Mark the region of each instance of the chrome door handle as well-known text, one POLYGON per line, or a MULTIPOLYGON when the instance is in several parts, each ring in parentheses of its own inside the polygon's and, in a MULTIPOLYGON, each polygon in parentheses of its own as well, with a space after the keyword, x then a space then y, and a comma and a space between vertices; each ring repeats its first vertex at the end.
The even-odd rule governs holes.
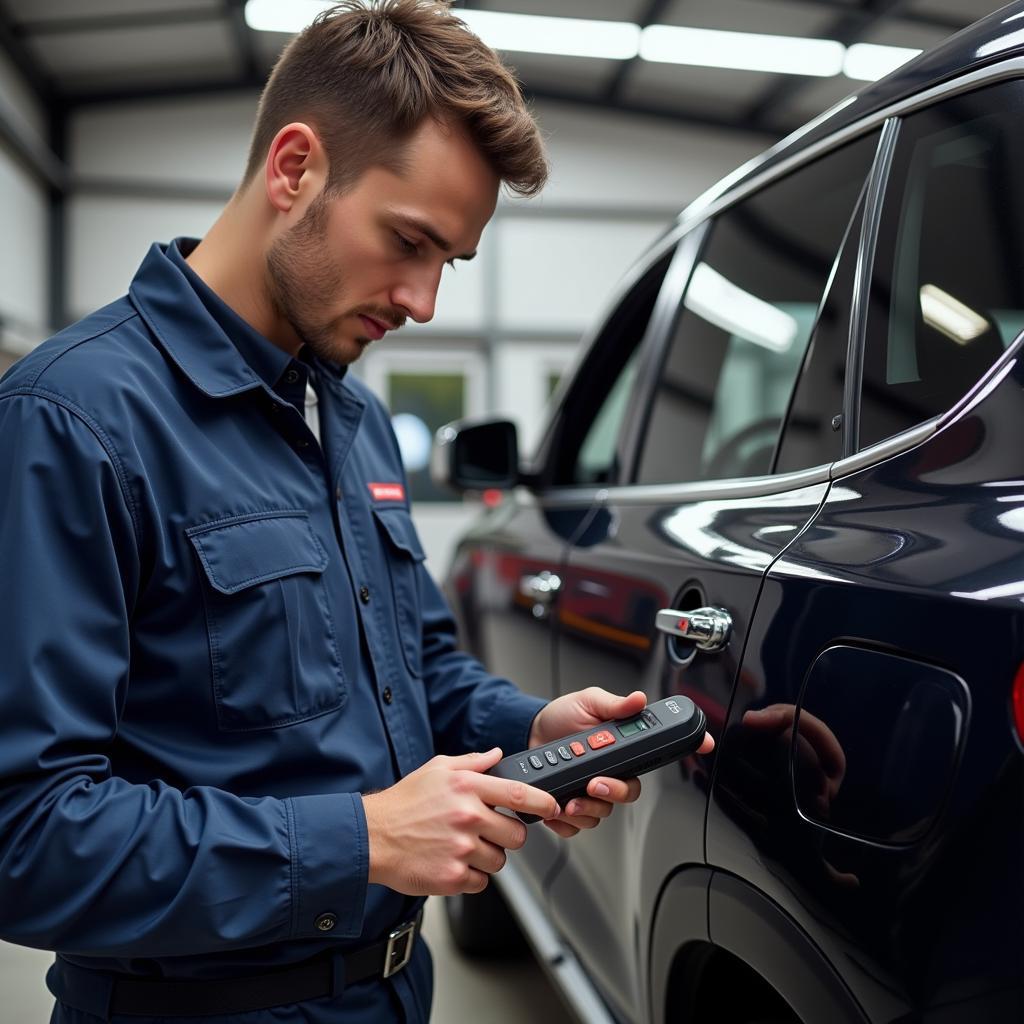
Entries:
POLYGON ((672 609, 664 609, 657 611, 656 624, 657 629, 674 637, 693 642, 698 649, 709 652, 722 650, 728 643, 732 628, 731 616, 725 609, 718 607, 706 607, 687 611, 680 611, 672 609))
POLYGON ((520 593, 534 602, 546 605, 552 602, 562 585, 562 579, 557 575, 546 570, 536 574, 530 574, 522 577, 520 583, 520 593))

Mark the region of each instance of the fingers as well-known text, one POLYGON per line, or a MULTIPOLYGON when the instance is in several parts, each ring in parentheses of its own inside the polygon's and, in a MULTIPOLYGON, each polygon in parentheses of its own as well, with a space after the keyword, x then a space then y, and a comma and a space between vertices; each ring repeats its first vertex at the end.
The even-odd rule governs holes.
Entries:
POLYGON ((561 818, 545 821, 544 825, 556 834, 563 838, 570 838, 576 835, 580 829, 561 818))
POLYGON ((466 893, 473 894, 481 892, 486 888, 489 883, 489 875, 470 867, 467 871, 467 877, 459 891, 466 893))
POLYGON ((475 752, 454 756, 441 756, 434 759, 443 762, 452 770, 464 770, 476 772, 485 772, 498 763, 502 757, 502 751, 498 746, 488 751, 482 752, 475 752))
POLYGON ((518 819, 489 809, 487 814, 480 828, 480 837, 497 846, 507 849, 516 850, 521 848, 525 844, 527 837, 527 826, 518 819))
POLYGON ((588 687, 578 693, 579 704, 599 721, 627 718, 640 713, 647 704, 646 694, 638 690, 623 697, 598 687, 588 687))
POLYGON ((550 794, 520 781, 503 779, 481 775, 467 776, 475 792, 483 802, 492 807, 504 807, 514 811, 520 811, 536 815, 544 819, 555 818, 562 812, 556 801, 550 794))
POLYGON ((590 796, 614 803, 631 803, 638 799, 641 791, 641 784, 639 778, 632 778, 623 780, 605 777, 596 777, 588 782, 587 791, 590 796))
POLYGON ((467 863, 470 868, 482 873, 489 875, 501 870, 505 865, 507 857, 504 849, 488 841, 481 839, 467 859, 467 863))

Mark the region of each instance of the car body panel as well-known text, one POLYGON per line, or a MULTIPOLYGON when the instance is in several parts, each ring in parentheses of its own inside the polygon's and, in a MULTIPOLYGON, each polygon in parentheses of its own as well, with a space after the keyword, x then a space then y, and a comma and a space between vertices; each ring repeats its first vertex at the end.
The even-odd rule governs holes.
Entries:
MULTIPOLYGON (((592 684, 622 695, 642 688, 651 700, 683 693, 704 710, 712 734, 721 735, 748 627, 765 569, 817 510, 828 485, 823 482, 763 497, 732 497, 662 505, 602 504, 595 509, 584 543, 573 543, 561 568, 562 585, 557 604, 557 689, 568 693, 592 684), (688 590, 692 595, 685 607, 716 606, 726 609, 732 618, 732 634, 725 651, 697 653, 654 629, 658 608, 672 607, 688 590), (689 659, 685 665, 668 650, 671 644, 689 659)), ((678 865, 704 861, 703 821, 713 756, 693 756, 644 777, 644 800, 620 809, 594 833, 568 845, 565 862, 551 880, 547 893, 556 923, 621 1016, 631 1020, 642 1001, 644 975, 638 921, 653 910, 645 883, 656 885, 678 865)))
MULTIPOLYGON (((640 687, 653 699, 684 692, 703 708, 719 746, 710 758, 693 757, 644 777, 642 799, 571 843, 526 846, 524 876, 597 991, 625 1022, 664 1021, 676 958, 694 944, 715 943, 766 978, 803 1020, 951 1024, 1024 1019, 1024 764, 1010 709, 1011 687, 1024 659, 1024 448, 1015 442, 1024 411, 1024 375, 1019 338, 953 408, 860 452, 852 430, 840 461, 804 471, 800 480, 776 477, 640 486, 628 483, 662 351, 709 219, 783 173, 884 122, 890 156, 905 112, 938 98, 1008 77, 1024 78, 1024 3, 1015 3, 860 92, 734 173, 690 206, 628 275, 625 291, 679 241, 655 307, 617 451, 626 473, 602 487, 556 487, 544 470, 562 434, 557 409, 519 496, 466 543, 463 568, 492 588, 482 612, 473 597, 464 604, 468 641, 493 669, 551 697, 592 684, 623 694, 640 687), (677 601, 688 585, 733 616, 733 636, 724 652, 675 658, 652 622, 657 607, 677 601), (542 569, 559 574, 558 600, 537 614, 510 595, 515 576, 542 569), (748 714, 774 705, 792 718, 773 731, 748 714), (820 737, 830 735, 842 755, 829 770, 820 737)), ((856 425, 867 291, 873 268, 872 238, 889 164, 877 158, 860 242, 843 417, 856 425)), ((586 385, 588 343, 573 377, 559 388, 556 405, 586 385)))
MULTIPOLYGON (((1024 654, 1020 602, 1024 577, 1024 452, 998 438, 1024 414, 1022 362, 1011 355, 1000 374, 935 435, 908 452, 835 480, 820 513, 768 572, 719 756, 708 823, 708 860, 758 888, 799 924, 842 972, 872 1021, 893 1019, 895 997, 906 1012, 966 1021, 979 1018, 952 1014, 955 1003, 1019 990, 1024 971, 1024 885, 1018 868, 1024 851, 1024 775, 1008 711, 1011 686, 1024 654), (937 819, 903 837, 859 837, 799 812, 794 771, 797 737, 757 735, 743 725, 744 712, 755 706, 798 703, 809 669, 822 652, 836 645, 865 649, 891 659, 912 659, 963 680, 966 690, 962 750, 932 753, 936 773, 955 768, 937 819)), ((912 746, 916 715, 890 717, 874 701, 848 702, 842 727, 854 753, 863 742, 898 754, 912 746)), ((899 789, 913 783, 915 767, 896 762, 875 795, 878 813, 916 795, 899 789)), ((852 685, 838 672, 833 686, 852 685)))

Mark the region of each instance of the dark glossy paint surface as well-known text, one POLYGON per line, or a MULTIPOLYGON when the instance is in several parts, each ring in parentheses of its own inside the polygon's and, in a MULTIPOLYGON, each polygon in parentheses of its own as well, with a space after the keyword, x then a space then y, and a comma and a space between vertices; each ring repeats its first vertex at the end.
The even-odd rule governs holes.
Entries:
MULTIPOLYGON (((595 511, 585 544, 574 543, 560 572, 564 582, 555 613, 559 620, 557 689, 563 693, 595 684, 620 695, 642 688, 652 701, 681 692, 704 710, 712 734, 721 735, 747 629, 765 568, 819 506, 826 484, 765 498, 705 501, 667 506, 612 506, 595 511), (669 638, 654 629, 657 609, 680 606, 720 605, 732 615, 733 631, 729 646, 720 653, 700 653, 678 646, 687 663, 669 654, 669 638)), ((564 864, 553 879, 548 894, 554 919, 621 1017, 639 1021, 647 979, 649 924, 662 881, 681 864, 700 864, 704 858, 703 823, 713 757, 692 756, 643 777, 643 797, 635 805, 619 808, 599 829, 568 844, 564 864)))
MULTIPOLYGON (((507 494, 501 505, 485 513, 459 545, 446 590, 457 615, 462 646, 476 654, 493 673, 511 678, 527 693, 549 699, 556 696, 553 672, 552 620, 548 612, 522 595, 520 587, 523 578, 546 570, 557 571, 569 539, 578 533, 586 511, 544 509, 528 496, 507 494)), ((515 854, 524 869, 523 875, 539 900, 543 900, 543 880, 563 855, 562 845, 552 831, 539 826, 529 829, 526 846, 515 854)))
MULTIPOLYGON (((1008 710, 1011 685, 1024 654, 1024 450, 1011 440, 1024 413, 1024 376, 1014 361, 997 378, 979 389, 979 400, 927 442, 884 463, 834 482, 821 513, 770 569, 752 627, 735 698, 721 743, 708 825, 708 859, 763 891, 808 934, 842 974, 871 1021, 1006 1021, 1019 1019, 1024 943, 1024 853, 1022 765, 1008 710), (837 643, 872 651, 878 659, 912 659, 964 681, 962 751, 922 745, 936 773, 952 772, 948 789, 933 817, 882 843, 852 837, 830 820, 830 801, 838 808, 846 772, 830 769, 836 741, 798 724, 796 736, 757 721, 756 709, 797 703, 813 662, 837 643), (797 811, 793 771, 819 775, 822 787, 814 822, 797 811)), ((846 715, 842 725, 849 756, 863 759, 872 748, 900 755, 912 743, 914 722, 866 698, 881 684, 875 675, 856 694, 857 674, 837 672, 833 681, 846 715)), ((847 766, 869 783, 863 797, 884 808, 914 806, 920 764, 878 775, 872 796, 870 765, 847 766)))
MULTIPOLYGON (((1001 1024, 1024 1019, 1024 771, 1009 712, 1010 687, 1024 655, 1024 450, 1017 440, 1024 410, 1024 370, 1012 361, 942 431, 915 449, 801 495, 550 511, 524 501, 493 513, 462 548, 457 573, 467 640, 491 667, 543 696, 594 684, 622 694, 641 687, 652 699, 683 692, 703 708, 719 745, 713 758, 692 758, 644 777, 644 797, 590 834, 559 845, 535 828, 523 856, 532 887, 618 1017, 630 1021, 678 1019, 678 1009, 663 1004, 677 952, 710 937, 761 973, 807 1024, 864 1018, 875 1024, 1001 1024), (664 605, 720 604, 732 612, 735 634, 724 653, 691 657, 653 629, 653 612, 664 605), (517 594, 519 577, 545 568, 563 577, 559 600, 539 615, 517 594)), ((746 173, 757 173, 857 119, 963 71, 1024 53, 1024 2, 992 16, 858 95, 821 124, 785 142, 746 173)))

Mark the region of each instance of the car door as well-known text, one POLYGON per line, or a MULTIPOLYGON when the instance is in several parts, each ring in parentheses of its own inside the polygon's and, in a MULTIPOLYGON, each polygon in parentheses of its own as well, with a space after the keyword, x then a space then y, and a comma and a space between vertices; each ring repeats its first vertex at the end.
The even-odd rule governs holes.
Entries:
MULTIPOLYGON (((1024 312, 1024 208, 1018 184, 1024 156, 1019 130, 1024 84, 1013 80, 955 97, 888 123, 862 244, 861 308, 853 323, 844 458, 835 464, 828 496, 811 523, 771 567, 751 626, 739 686, 722 739, 708 820, 708 861, 767 896, 822 952, 870 1020, 1020 1021, 1024 907, 1021 756, 1010 707, 1024 652, 1023 578, 1024 382, 1020 352, 1024 312)), ((716 942, 731 943, 729 913, 712 884, 709 931, 716 942)))
MULTIPOLYGON (((618 694, 644 689, 651 700, 684 693, 704 709, 712 732, 720 736, 764 571, 788 541, 811 518, 827 491, 827 465, 772 475, 778 441, 796 378, 828 306, 823 303, 875 153, 878 133, 864 136, 733 203, 708 223, 688 266, 688 278, 663 345, 642 372, 643 387, 622 440, 630 470, 626 483, 596 495, 587 530, 568 547, 557 604, 558 690, 566 693, 594 683, 618 694), (720 608, 732 625, 724 648, 702 653, 683 637, 657 631, 656 612, 661 609, 720 608)), ((664 881, 681 866, 704 862, 704 821, 713 757, 689 757, 644 777, 641 801, 619 809, 594 832, 571 840, 565 862, 548 887, 554 918, 618 1016, 640 1020, 646 1011, 647 944, 655 904, 664 881)), ((830 422, 814 425, 832 441, 830 422)))
MULTIPOLYGON (((558 619, 551 614, 562 583, 559 576, 568 546, 587 530, 592 497, 594 486, 611 480, 618 474, 616 440, 631 397, 640 354, 659 292, 673 257, 674 245, 669 239, 633 270, 598 334, 582 349, 585 353, 535 458, 536 469, 527 469, 524 484, 488 510, 460 542, 449 579, 449 595, 458 613, 462 641, 493 673, 513 679, 524 691, 549 699, 556 695, 553 637, 558 619)), ((539 898, 541 884, 563 852, 559 838, 545 828, 530 829, 526 846, 514 856, 539 898)))

